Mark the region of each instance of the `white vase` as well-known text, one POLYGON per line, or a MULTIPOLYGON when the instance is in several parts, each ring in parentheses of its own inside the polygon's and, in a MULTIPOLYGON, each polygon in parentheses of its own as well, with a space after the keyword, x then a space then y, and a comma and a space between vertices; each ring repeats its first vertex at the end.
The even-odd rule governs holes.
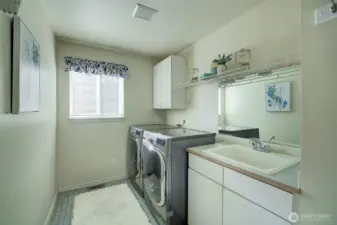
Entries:
POLYGON ((228 68, 224 65, 218 65, 217 70, 218 75, 220 73, 221 73, 225 72, 227 69, 228 68))

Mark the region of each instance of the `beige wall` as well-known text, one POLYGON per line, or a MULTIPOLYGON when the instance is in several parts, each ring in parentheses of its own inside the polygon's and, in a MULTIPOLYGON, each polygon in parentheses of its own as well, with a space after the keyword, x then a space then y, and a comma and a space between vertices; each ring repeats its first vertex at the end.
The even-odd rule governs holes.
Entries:
MULTIPOLYGON (((268 63, 283 60, 288 57, 293 58, 298 58, 300 53, 300 0, 267 0, 224 26, 215 32, 202 39, 190 48, 179 54, 188 59, 188 68, 199 68, 200 73, 209 72, 211 61, 216 57, 218 53, 229 53, 234 52, 242 48, 248 48, 252 49, 253 59, 253 66, 259 66, 268 63)), ((218 118, 218 96, 217 83, 211 83, 211 84, 190 88, 187 93, 187 109, 170 111, 167 114, 167 122, 171 124, 181 123, 185 118, 187 127, 217 132, 218 118)))
POLYGON ((10 21, 8 16, 0 12, 0 131, 0 225, 42 225, 45 220, 55 192, 55 150, 56 128, 56 78, 54 48, 54 38, 48 23, 42 6, 39 0, 25 0, 20 9, 19 14, 21 18, 30 30, 40 44, 41 62, 40 80, 41 90, 41 99, 40 112, 36 113, 29 113, 21 115, 12 115, 7 113, 10 111, 10 68, 11 64, 10 43, 10 21))
POLYGON ((300 70, 294 71, 292 68, 287 74, 292 76, 270 80, 228 87, 222 89, 222 103, 223 120, 222 124, 242 126, 244 127, 259 128, 260 138, 261 140, 268 140, 274 135, 276 141, 290 143, 300 145, 301 100, 301 83, 300 70), (291 82, 291 112, 270 112, 266 111, 265 86, 267 84, 283 82, 287 82, 291 82))
POLYGON ((337 154, 337 133, 336 129, 337 125, 337 99, 336 101, 337 92, 337 18, 319 26, 314 25, 314 9, 328 3, 328 1, 316 0, 302 0, 302 57, 302 68, 303 74, 302 85, 303 89, 302 137, 302 158, 300 176, 300 181, 303 192, 301 196, 300 210, 302 214, 321 213, 332 214, 332 220, 325 222, 313 221, 302 221, 301 225, 313 225, 337 225, 337 178, 336 174, 337 168, 336 164, 337 154))
POLYGON ((142 56, 106 50, 75 44, 63 42, 57 42, 57 63, 58 109, 57 174, 57 182, 59 188, 65 188, 89 183, 98 181, 124 177, 127 175, 126 168, 126 145, 128 128, 130 124, 149 123, 164 123, 165 114, 156 112, 152 108, 152 70, 154 63, 153 59, 142 56), (113 122, 109 121, 97 122, 84 122, 68 120, 69 112, 69 73, 64 72, 63 56, 71 56, 89 59, 123 64, 129 66, 129 77, 125 81, 125 110, 125 122, 113 122))

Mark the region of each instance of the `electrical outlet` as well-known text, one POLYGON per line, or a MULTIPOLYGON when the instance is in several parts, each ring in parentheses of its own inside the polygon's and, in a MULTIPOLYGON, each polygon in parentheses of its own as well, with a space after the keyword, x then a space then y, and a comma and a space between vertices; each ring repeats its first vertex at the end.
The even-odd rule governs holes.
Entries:
POLYGON ((337 13, 333 13, 331 9, 332 5, 331 3, 326 5, 325 5, 322 7, 315 10, 315 23, 316 25, 324 23, 331 20, 335 18, 337 18, 337 13))

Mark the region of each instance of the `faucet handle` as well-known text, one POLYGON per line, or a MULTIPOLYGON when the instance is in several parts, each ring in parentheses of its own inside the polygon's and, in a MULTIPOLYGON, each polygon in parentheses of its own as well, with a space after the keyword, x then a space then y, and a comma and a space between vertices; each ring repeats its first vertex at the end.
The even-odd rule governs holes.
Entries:
POLYGON ((253 149, 255 149, 259 148, 260 144, 261 146, 260 140, 259 140, 256 138, 250 138, 250 144, 252 145, 253 149))
POLYGON ((264 152, 270 152, 270 146, 265 144, 265 143, 260 140, 256 138, 251 138, 251 142, 250 143, 252 146, 253 150, 256 150, 264 152))

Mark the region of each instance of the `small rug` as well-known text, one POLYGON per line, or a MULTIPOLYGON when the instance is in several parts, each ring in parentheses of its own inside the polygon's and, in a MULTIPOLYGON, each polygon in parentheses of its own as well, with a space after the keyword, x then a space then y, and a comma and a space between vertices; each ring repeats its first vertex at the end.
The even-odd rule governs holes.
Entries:
POLYGON ((73 213, 72 225, 135 225, 133 224, 142 225, 150 225, 148 218, 144 212, 127 184, 120 184, 120 185, 108 187, 106 188, 84 193, 76 196, 73 213))

